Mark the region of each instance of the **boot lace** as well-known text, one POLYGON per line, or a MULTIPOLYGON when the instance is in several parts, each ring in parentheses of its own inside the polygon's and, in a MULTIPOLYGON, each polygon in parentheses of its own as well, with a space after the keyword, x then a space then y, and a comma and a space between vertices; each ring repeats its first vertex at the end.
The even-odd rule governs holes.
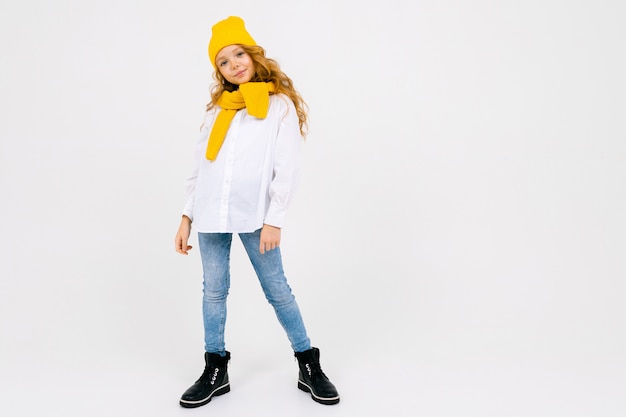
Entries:
POLYGON ((323 371, 322 371, 321 367, 319 363, 306 363, 305 366, 306 369, 308 374, 312 379, 317 378, 327 378, 323 371))
POLYGON ((198 382, 209 383, 207 384, 214 385, 219 375, 220 371, 221 371, 219 367, 215 366, 209 366, 205 368, 203 373, 198 380, 198 382))

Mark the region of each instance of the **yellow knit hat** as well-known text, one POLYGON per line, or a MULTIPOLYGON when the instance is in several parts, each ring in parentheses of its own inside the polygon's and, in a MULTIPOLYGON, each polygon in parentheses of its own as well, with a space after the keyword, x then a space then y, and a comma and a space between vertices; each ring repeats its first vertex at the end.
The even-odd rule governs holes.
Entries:
POLYGON ((231 16, 215 24, 212 28, 212 36, 209 43, 208 52, 211 62, 214 68, 216 67, 216 56, 223 47, 235 44, 253 46, 257 45, 255 41, 247 31, 243 19, 236 16, 231 16))

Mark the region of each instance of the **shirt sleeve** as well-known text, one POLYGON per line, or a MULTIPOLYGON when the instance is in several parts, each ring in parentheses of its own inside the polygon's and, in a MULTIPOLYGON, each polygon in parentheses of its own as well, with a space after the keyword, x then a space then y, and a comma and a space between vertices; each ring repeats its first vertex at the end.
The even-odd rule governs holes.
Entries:
POLYGON ((277 227, 282 228, 285 222, 288 207, 295 193, 299 179, 301 163, 301 151, 303 140, 299 127, 299 120, 293 102, 285 96, 286 108, 286 113, 281 121, 274 149, 273 175, 269 189, 270 204, 263 223, 277 227))
POLYGON ((215 116, 215 110, 212 110, 207 113, 199 135, 193 150, 192 165, 192 171, 185 181, 186 201, 182 214, 188 217, 193 223, 193 215, 194 201, 197 178, 201 161, 205 155, 208 138, 215 116))

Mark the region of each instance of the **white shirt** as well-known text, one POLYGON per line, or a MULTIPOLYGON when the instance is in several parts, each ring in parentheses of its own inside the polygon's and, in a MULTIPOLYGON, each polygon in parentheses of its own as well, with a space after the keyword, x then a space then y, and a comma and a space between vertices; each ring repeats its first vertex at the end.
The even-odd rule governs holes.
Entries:
POLYGON ((205 154, 210 133, 219 107, 208 111, 195 149, 192 175, 186 180, 187 200, 183 213, 190 218, 196 231, 204 233, 227 233, 252 232, 267 224, 278 227, 283 227, 288 206, 294 194, 300 169, 300 153, 303 140, 299 128, 299 121, 293 102, 285 95, 280 94, 270 96, 269 110, 265 120, 248 115, 246 109, 239 110, 233 118, 220 151, 214 161, 207 160, 205 154))

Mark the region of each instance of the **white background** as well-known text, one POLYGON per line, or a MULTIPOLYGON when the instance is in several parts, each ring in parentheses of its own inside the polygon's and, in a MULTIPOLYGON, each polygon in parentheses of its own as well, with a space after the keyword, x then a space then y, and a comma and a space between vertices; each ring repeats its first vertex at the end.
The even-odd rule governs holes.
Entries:
POLYGON ((278 1, 1 1, 0 6, 0 333, 0 414, 4 416, 77 416, 264 415, 523 416, 622 416, 626 414, 626 331, 624 327, 626 278, 626 53, 626 6, 620 1, 278 1), (314 344, 322 349, 322 366, 343 395, 336 407, 319 406, 296 388, 296 366, 287 340, 264 297, 238 240, 234 241, 227 336, 233 392, 197 410, 181 410, 177 399, 202 371, 201 272, 197 247, 188 258, 174 253, 173 240, 184 202, 183 181, 207 100, 212 70, 206 54, 211 24, 230 15, 242 15, 251 34, 286 70, 309 104, 311 129, 305 150, 304 178, 282 237, 285 266, 314 344))

